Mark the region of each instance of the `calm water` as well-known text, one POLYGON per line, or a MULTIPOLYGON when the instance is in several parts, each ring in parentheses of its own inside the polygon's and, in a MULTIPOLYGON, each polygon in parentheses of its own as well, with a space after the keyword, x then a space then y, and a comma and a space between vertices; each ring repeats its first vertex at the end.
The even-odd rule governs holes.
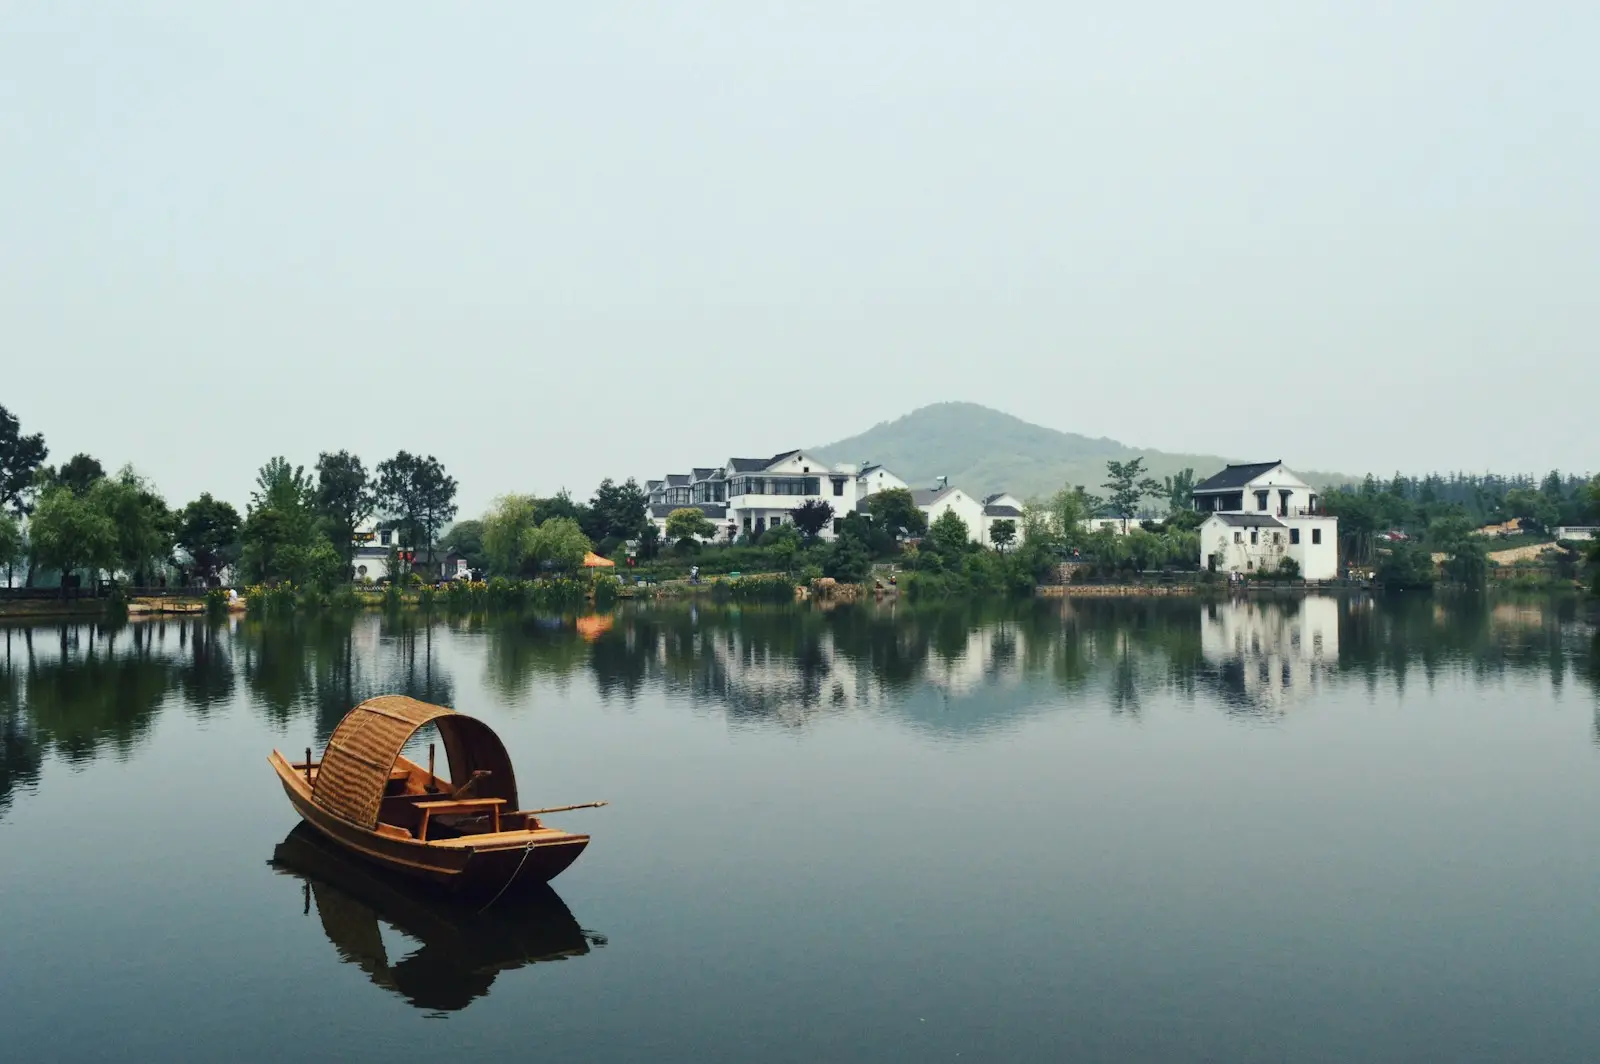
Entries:
POLYGON ((1461 605, 1320 599, 1287 604, 1033 603, 1012 611, 644 608, 601 620, 420 622, 416 617, 9 628, 0 661, 0 1055, 9 1060, 238 1060, 884 1061, 888 1060, 1591 1061, 1600 1056, 1600 698, 1600 645, 1579 603, 1461 605), (301 838, 265 754, 317 746, 353 702, 391 690, 450 705, 491 721, 514 756, 525 805, 609 798, 610 808, 551 819, 595 834, 590 849, 539 906, 473 915, 396 892, 301 838))

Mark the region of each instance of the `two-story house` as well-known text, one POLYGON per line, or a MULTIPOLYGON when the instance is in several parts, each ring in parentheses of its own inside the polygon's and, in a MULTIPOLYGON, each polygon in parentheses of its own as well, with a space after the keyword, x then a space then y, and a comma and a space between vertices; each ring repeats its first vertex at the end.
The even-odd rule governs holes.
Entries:
POLYGON ((728 519, 740 533, 753 535, 779 525, 792 523, 791 511, 812 500, 819 500, 831 506, 835 520, 821 532, 824 538, 832 538, 841 520, 856 506, 858 469, 850 464, 830 465, 796 449, 766 458, 730 458, 723 468, 727 489, 728 519))
POLYGON ((1200 564, 1215 571, 1248 573, 1279 570, 1285 557, 1293 560, 1306 580, 1330 580, 1338 576, 1337 519, 1323 513, 1317 492, 1279 461, 1229 465, 1193 489, 1194 509, 1209 515, 1200 528, 1200 564))

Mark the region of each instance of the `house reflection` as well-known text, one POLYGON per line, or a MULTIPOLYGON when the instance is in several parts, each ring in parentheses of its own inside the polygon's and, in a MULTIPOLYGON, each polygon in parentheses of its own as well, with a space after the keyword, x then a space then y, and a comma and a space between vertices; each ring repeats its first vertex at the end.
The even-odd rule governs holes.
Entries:
POLYGON ((1215 673, 1220 690, 1231 705, 1275 712, 1313 696, 1338 662, 1341 600, 1333 597, 1311 596, 1285 601, 1252 599, 1208 604, 1202 611, 1200 637, 1202 654, 1215 673))

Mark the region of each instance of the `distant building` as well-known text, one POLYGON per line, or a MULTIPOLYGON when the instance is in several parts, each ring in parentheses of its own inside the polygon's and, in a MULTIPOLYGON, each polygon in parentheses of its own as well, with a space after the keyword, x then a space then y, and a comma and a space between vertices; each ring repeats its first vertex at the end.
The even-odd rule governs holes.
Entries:
POLYGON ((1231 465, 1194 487, 1195 510, 1210 515, 1200 527, 1200 563, 1214 571, 1247 573, 1279 570, 1285 557, 1293 560, 1306 580, 1330 580, 1338 576, 1337 519, 1322 512, 1318 493, 1278 461, 1231 465))
POLYGON ((1015 533, 1010 545, 1018 545, 1024 540, 1023 505, 1021 500, 1010 494, 1002 492, 991 495, 982 500, 983 510, 980 534, 977 540, 984 546, 994 547, 993 531, 996 524, 1003 521, 1011 521, 1015 533))
POLYGON ((1557 540, 1580 541, 1588 541, 1600 539, 1600 526, 1559 526, 1554 529, 1554 535, 1557 540))
MULTIPOLYGON (((706 542, 729 542, 741 535, 755 536, 771 528, 793 523, 792 511, 811 501, 821 501, 833 508, 833 521, 821 531, 821 538, 832 540, 849 512, 867 514, 869 497, 889 489, 910 490, 907 482, 880 464, 869 462, 859 465, 827 463, 797 449, 762 458, 731 458, 717 467, 697 467, 687 474, 669 474, 663 479, 646 481, 648 517, 664 532, 666 520, 673 510, 695 507, 719 527, 716 536, 706 537, 706 542)), ((931 521, 952 508, 964 519, 973 540, 990 547, 994 521, 1011 519, 1018 529, 1014 543, 1022 539, 1022 503, 1013 496, 1002 493, 979 500, 955 487, 945 486, 935 490, 911 493, 931 521)))
POLYGON ((957 487, 947 485, 936 489, 918 490, 912 492, 915 503, 924 514, 930 527, 947 512, 954 512, 966 525, 970 538, 981 542, 985 534, 984 513, 984 504, 957 487))

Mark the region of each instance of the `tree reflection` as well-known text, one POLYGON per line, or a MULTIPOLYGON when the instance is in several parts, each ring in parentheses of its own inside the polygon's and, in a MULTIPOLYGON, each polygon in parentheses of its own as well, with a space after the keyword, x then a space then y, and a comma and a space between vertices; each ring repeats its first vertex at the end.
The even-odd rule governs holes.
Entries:
MULTIPOLYGON (((193 617, 115 625, 71 623, 6 629, 0 673, 0 811, 37 781, 46 758, 80 762, 111 752, 124 757, 147 735, 169 694, 201 716, 241 699, 277 725, 305 719, 320 742, 355 703, 391 691, 450 707, 463 648, 482 645, 483 687, 508 704, 521 704, 541 685, 592 684, 603 701, 629 703, 648 690, 689 704, 718 706, 733 725, 803 728, 831 714, 864 710, 945 735, 970 735, 1013 725, 1035 715, 1090 707, 1136 717, 1162 699, 1203 700, 1230 713, 1269 721, 1336 685, 1399 691, 1452 679, 1480 685, 1515 677, 1560 692, 1600 692, 1600 638, 1587 603, 1576 600, 1326 597, 1204 602, 1188 599, 1081 599, 949 604, 867 603, 834 607, 722 606, 692 602, 634 603, 607 617, 476 616, 443 623, 417 613, 308 615, 215 622, 193 617)), ((1599 707, 1593 736, 1600 745, 1599 707)))

